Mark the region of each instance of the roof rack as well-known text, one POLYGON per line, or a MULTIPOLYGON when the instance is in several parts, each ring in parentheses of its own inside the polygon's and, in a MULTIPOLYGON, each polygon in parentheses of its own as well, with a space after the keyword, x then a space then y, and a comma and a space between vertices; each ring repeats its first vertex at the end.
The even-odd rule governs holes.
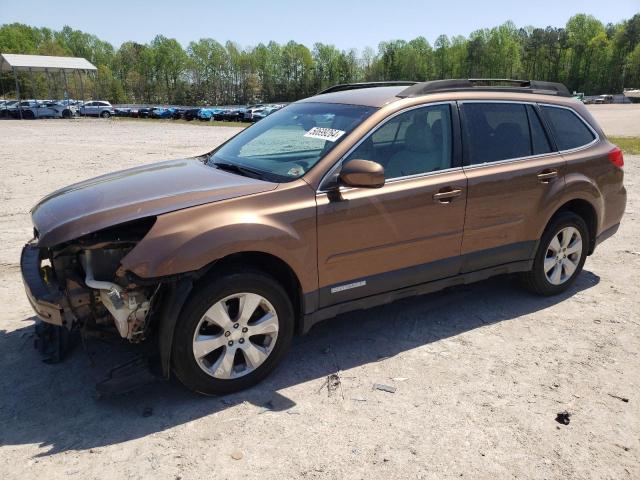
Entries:
POLYGON ((368 82, 354 83, 340 84, 332 86, 326 89, 319 92, 318 95, 323 94, 336 92, 349 90, 369 88, 377 87, 394 86, 409 86, 416 85, 418 82, 408 81, 382 81, 378 82, 368 82))
POLYGON ((396 96, 402 98, 415 97, 433 93, 456 91, 491 91, 508 92, 527 93, 570 97, 571 95, 569 91, 565 85, 561 83, 531 80, 497 79, 490 79, 479 78, 475 79, 463 79, 441 80, 428 81, 414 84, 401 92, 396 96))

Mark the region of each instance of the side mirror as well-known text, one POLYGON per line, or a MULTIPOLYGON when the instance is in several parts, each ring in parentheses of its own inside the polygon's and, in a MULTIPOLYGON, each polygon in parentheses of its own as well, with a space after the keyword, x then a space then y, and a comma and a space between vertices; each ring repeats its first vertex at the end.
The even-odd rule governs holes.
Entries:
POLYGON ((381 188, 385 183, 384 167, 380 164, 371 160, 354 159, 344 164, 341 170, 339 177, 342 184, 349 187, 372 188, 381 188))

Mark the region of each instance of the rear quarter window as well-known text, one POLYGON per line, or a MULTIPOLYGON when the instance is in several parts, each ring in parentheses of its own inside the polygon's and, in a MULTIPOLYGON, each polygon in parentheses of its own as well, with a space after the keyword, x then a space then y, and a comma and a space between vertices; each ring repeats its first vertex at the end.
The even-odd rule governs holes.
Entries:
POLYGON ((541 106, 542 111, 552 132, 559 150, 567 150, 577 148, 589 144, 595 139, 595 135, 579 117, 571 109, 548 106, 541 106))

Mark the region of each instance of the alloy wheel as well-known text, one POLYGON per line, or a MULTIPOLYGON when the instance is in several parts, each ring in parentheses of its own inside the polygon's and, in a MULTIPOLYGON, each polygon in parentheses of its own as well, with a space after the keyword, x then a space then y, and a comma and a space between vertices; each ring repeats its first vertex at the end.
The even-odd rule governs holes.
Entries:
POLYGON ((193 353, 197 363, 204 372, 217 379, 234 379, 249 374, 265 362, 275 346, 279 328, 278 316, 274 308, 267 299, 258 294, 242 292, 228 296, 212 305, 201 318, 195 331, 193 339, 193 353))
POLYGON ((546 278, 552 285, 562 285, 570 279, 578 267, 582 256, 583 245, 582 244, 582 237, 579 230, 574 227, 570 226, 562 229, 553 237, 547 248, 543 266, 546 278))

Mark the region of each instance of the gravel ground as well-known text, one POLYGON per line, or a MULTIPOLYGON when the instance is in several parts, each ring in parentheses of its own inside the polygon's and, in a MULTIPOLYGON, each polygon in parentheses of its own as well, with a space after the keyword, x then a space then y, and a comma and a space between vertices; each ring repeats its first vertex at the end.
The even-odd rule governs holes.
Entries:
MULTIPOLYGON (((74 121, 0 122, 1 197, 0 220, 0 474, 1 478, 142 478, 165 479, 226 478, 445 479, 449 478, 640 479, 640 393, 639 382, 640 284, 639 157, 627 156, 625 168, 629 202, 620 232, 589 257, 583 273, 569 293, 553 298, 537 298, 522 291, 509 276, 339 317, 319 325, 308 336, 297 338, 291 351, 276 373, 254 389, 217 399, 195 396, 173 382, 160 382, 121 397, 96 399, 94 385, 112 366, 136 352, 128 346, 91 341, 60 365, 44 365, 32 347, 33 316, 23 292, 19 272, 19 250, 31 232, 28 210, 43 194, 77 180, 155 160, 201 153, 238 131, 234 129, 152 122, 80 120, 74 121), (571 412, 570 425, 561 425, 553 419, 564 410, 571 412), (337 372, 341 383, 334 389, 327 388, 327 376, 337 372), (372 389, 375 382, 395 386, 395 394, 372 389)), ((593 108, 609 134, 633 135, 628 118, 620 125, 610 119, 612 105, 593 108)), ((640 130, 639 110, 624 112, 640 130)))
POLYGON ((613 136, 622 136, 631 137, 640 136, 640 104, 602 104, 600 105, 589 105, 588 108, 607 134, 613 136))

